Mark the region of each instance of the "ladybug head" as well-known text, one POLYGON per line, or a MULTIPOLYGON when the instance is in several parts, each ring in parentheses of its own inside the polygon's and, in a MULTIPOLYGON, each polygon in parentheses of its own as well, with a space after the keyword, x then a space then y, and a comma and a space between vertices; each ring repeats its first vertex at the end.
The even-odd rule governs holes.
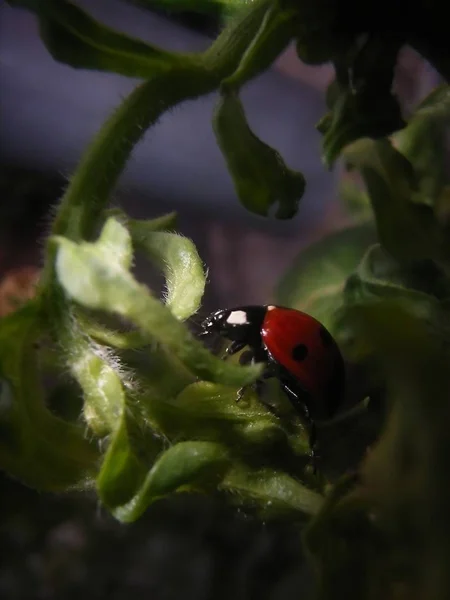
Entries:
POLYGON ((201 324, 202 333, 199 335, 206 336, 213 333, 222 333, 226 325, 227 316, 231 312, 228 310, 219 310, 209 315, 201 324))
POLYGON ((247 341, 253 340, 256 336, 260 340, 260 332, 266 309, 261 306, 247 306, 238 308, 218 310, 205 319, 202 324, 202 335, 206 335, 215 333, 232 340, 247 341))

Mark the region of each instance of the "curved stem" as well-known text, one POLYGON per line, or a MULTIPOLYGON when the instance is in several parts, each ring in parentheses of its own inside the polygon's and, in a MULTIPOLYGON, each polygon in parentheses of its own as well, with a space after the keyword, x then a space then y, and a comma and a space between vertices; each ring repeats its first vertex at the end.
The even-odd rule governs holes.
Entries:
MULTIPOLYGON (((205 53, 187 55, 182 63, 138 86, 125 100, 105 123, 84 156, 63 197, 51 231, 51 235, 63 235, 75 241, 88 238, 93 234, 109 201, 109 197, 135 146, 149 128, 165 111, 185 100, 209 93, 218 87, 221 80, 235 69, 243 53, 250 43, 258 29, 271 0, 258 0, 221 34, 205 53)), ((48 243, 46 253, 46 261, 39 288, 41 293, 53 287, 54 275, 55 244, 48 243)))

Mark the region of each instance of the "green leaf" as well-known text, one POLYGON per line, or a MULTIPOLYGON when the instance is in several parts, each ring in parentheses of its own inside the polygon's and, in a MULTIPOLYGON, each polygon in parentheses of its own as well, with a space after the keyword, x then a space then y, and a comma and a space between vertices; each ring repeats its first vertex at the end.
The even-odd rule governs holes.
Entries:
POLYGON ((270 469, 253 470, 241 464, 241 466, 235 466, 227 472, 219 488, 231 494, 234 501, 239 504, 254 506, 263 518, 278 518, 283 516, 292 519, 297 519, 316 514, 320 509, 323 500, 321 495, 313 491, 291 476, 285 473, 270 469))
POLYGON ((345 175, 339 182, 339 195, 340 199, 348 210, 350 212, 353 222, 358 223, 362 223, 370 221, 374 218, 369 196, 363 187, 358 183, 345 175))
POLYGON ((379 239, 387 251, 395 258, 400 261, 440 258, 442 240, 432 211, 429 207, 412 202, 417 189, 417 179, 411 163, 386 140, 373 141, 364 139, 349 145, 344 154, 345 161, 360 171, 365 181, 375 215, 379 239))
POLYGON ((327 521, 332 517, 335 509, 339 502, 343 500, 349 493, 353 491, 358 481, 358 477, 354 474, 347 474, 342 477, 333 485, 328 490, 325 496, 324 501, 318 514, 312 519, 303 533, 303 537, 307 551, 312 555, 320 552, 326 542, 326 538, 328 534, 328 525, 327 521))
POLYGON ((142 486, 129 503, 116 508, 113 512, 114 516, 123 522, 131 522, 136 520, 147 508, 154 501, 171 493, 183 491, 194 491, 214 488, 229 465, 229 456, 227 450, 222 446, 216 443, 197 441, 189 441, 176 444, 163 453, 150 470, 142 486))
POLYGON ((98 314, 94 312, 77 307, 74 313, 80 328, 88 336, 97 342, 103 345, 122 350, 137 349, 148 345, 148 336, 137 330, 125 331, 119 331, 113 330, 102 323, 98 322, 98 314))
MULTIPOLYGON (((227 26, 206 52, 197 54, 193 53, 175 53, 166 51, 111 29, 98 22, 74 4, 65 0, 49 0, 43 3, 38 0, 11 0, 10 4, 27 9, 37 14, 41 27, 41 35, 49 51, 55 59, 75 67, 115 72, 132 77, 140 77, 148 79, 166 72, 172 68, 181 69, 195 67, 204 71, 206 78, 213 76, 216 85, 225 77, 234 70, 243 53, 257 31, 271 0, 253 0, 250 4, 241 0, 208 0, 207 4, 211 7, 220 3, 223 7, 229 6, 234 17, 230 18, 227 26)), ((178 7, 183 11, 181 4, 177 2, 178 7)))
MULTIPOLYGON (((83 390, 84 396, 84 417, 89 426, 98 437, 103 437, 116 429, 125 408, 125 395, 120 375, 120 366, 117 359, 104 348, 87 342, 83 332, 77 330, 72 318, 67 328, 71 328, 71 333, 61 337, 65 347, 68 366, 72 374, 78 382, 83 390)), ((126 375, 122 372, 122 377, 126 380, 126 375)))
MULTIPOLYGON (((108 502, 109 506, 119 520, 130 521, 136 519, 151 502, 158 498, 177 491, 205 491, 216 489, 233 493, 233 497, 241 505, 257 507, 260 513, 267 517, 277 517, 289 514, 313 514, 321 500, 320 495, 311 491, 291 476, 267 468, 255 470, 241 465, 233 455, 244 453, 249 458, 252 449, 257 460, 263 448, 268 460, 285 460, 290 455, 300 468, 299 458, 309 456, 307 436, 301 425, 290 429, 290 435, 285 433, 279 421, 260 401, 255 395, 236 403, 236 391, 199 381, 187 387, 175 399, 155 397, 151 392, 139 399, 150 422, 157 422, 164 436, 178 443, 159 458, 134 496, 121 506, 108 502), (233 449, 233 454, 226 451, 226 447, 233 449), (183 441, 193 437, 196 441, 183 441)), ((120 468, 130 456, 123 451, 118 456, 116 470, 120 468)), ((138 465, 132 471, 137 479, 143 475, 138 465)), ((112 497, 118 497, 119 492, 113 487, 112 497)))
POLYGON ((268 216, 270 207, 278 202, 278 207, 275 217, 282 219, 291 218, 297 213, 298 203, 304 192, 305 180, 301 173, 290 170, 285 164, 279 153, 261 141, 249 128, 241 102, 236 94, 228 93, 221 97, 217 106, 213 121, 214 129, 218 143, 224 155, 234 183, 239 199, 246 208, 259 215, 268 216))
POLYGON ((303 425, 294 418, 289 420, 289 427, 286 431, 282 421, 272 413, 255 394, 246 395, 240 402, 236 402, 236 389, 204 382, 196 382, 184 388, 180 394, 173 398, 163 398, 158 402, 153 392, 143 395, 140 401, 146 414, 151 422, 157 422, 160 428, 169 439, 179 439, 181 434, 184 438, 208 441, 217 441, 238 450, 261 452, 262 448, 271 448, 273 453, 279 452, 282 447, 286 453, 294 454, 299 457, 309 457, 310 450, 307 432, 303 425))
POLYGON ((381 310, 379 306, 360 314, 361 331, 375 347, 379 356, 384 357, 389 403, 392 407, 387 425, 381 438, 368 457, 363 474, 385 528, 391 534, 390 547, 404 548, 412 576, 405 575, 409 584, 419 584, 424 597, 446 598, 450 589, 448 569, 450 522, 447 509, 450 499, 450 488, 447 481, 447 458, 450 452, 448 431, 449 415, 450 381, 448 374, 449 354, 448 337, 446 348, 430 334, 424 322, 402 311, 401 307, 383 306, 381 310), (393 340, 390 329, 391 322, 403 324, 402 330, 397 329, 393 340), (419 581, 413 576, 420 572, 419 581))
POLYGON ((352 285, 356 285, 356 277, 360 280, 362 288, 361 295, 368 299, 395 297, 399 297, 405 292, 408 299, 414 298, 419 302, 439 302, 450 298, 450 282, 445 273, 430 261, 416 262, 409 265, 401 265, 392 258, 383 248, 380 244, 374 244, 364 255, 355 273, 352 277, 352 285))
POLYGON ((244 385, 253 381, 260 371, 259 367, 240 367, 229 364, 213 356, 191 335, 186 327, 176 319, 169 309, 151 296, 146 288, 135 281, 131 274, 118 264, 108 259, 100 242, 94 244, 86 243, 77 244, 59 236, 56 240, 58 247, 56 269, 59 280, 68 295, 82 305, 91 308, 115 313, 128 319, 149 336, 149 340, 154 339, 160 342, 171 350, 185 366, 200 378, 230 385, 244 385))
POLYGON ((333 233, 313 244, 301 252, 279 283, 275 292, 275 301, 279 304, 298 309, 310 314, 316 318, 332 331, 334 327, 334 317, 343 300, 343 292, 347 278, 356 268, 360 261, 362 255, 369 245, 375 241, 376 237, 373 224, 363 224, 333 233))
POLYGON ((204 292, 206 278, 202 263, 195 246, 191 240, 179 234, 154 231, 154 223, 150 222, 150 228, 147 221, 130 220, 128 224, 134 245, 141 250, 162 269, 166 279, 167 291, 165 297, 165 304, 179 320, 183 320, 189 318, 199 309, 204 292))
POLYGON ((226 15, 232 15, 241 10, 248 4, 248 0, 132 0, 133 2, 150 9, 157 8, 161 8, 171 12, 191 12, 217 16, 226 15))
POLYGON ((295 29, 295 24, 296 10, 292 9, 283 10, 278 3, 274 3, 268 10, 262 22, 259 30, 243 55, 238 67, 233 74, 226 78, 222 83, 222 90, 237 90, 245 83, 270 67, 274 61, 285 49, 291 40, 295 29))
POLYGON ((402 128, 405 124, 403 120, 398 102, 391 91, 397 55, 403 42, 395 35, 374 33, 367 36, 367 40, 361 46, 354 40, 354 48, 348 48, 342 57, 335 57, 337 79, 331 86, 329 97, 331 101, 331 113, 319 122, 317 127, 323 135, 323 157, 326 165, 331 166, 345 147, 359 138, 366 138, 380 139, 402 128))
POLYGON ((111 439, 96 481, 98 494, 101 501, 111 511, 125 504, 133 498, 143 484, 148 471, 148 464, 163 450, 163 440, 155 437, 152 431, 146 428, 145 443, 145 451, 139 456, 134 446, 133 436, 129 429, 130 418, 124 410, 118 426, 111 439))
POLYGON ((101 232, 98 242, 98 249, 104 253, 104 260, 108 259, 116 262, 122 268, 128 270, 132 266, 133 250, 130 238, 127 229, 122 226, 116 219, 108 219, 105 224, 101 232))
POLYGON ((348 598, 375 597, 394 597, 395 590, 405 591, 400 597, 411 598, 417 589, 423 590, 421 597, 446 597, 447 593, 440 595, 436 593, 448 572, 448 544, 450 523, 448 517, 449 488, 446 484, 449 404, 448 352, 430 332, 426 321, 408 312, 402 302, 388 301, 355 306, 351 309, 353 325, 358 327, 358 338, 374 351, 382 367, 388 394, 385 402, 388 408, 387 424, 379 442, 373 445, 357 477, 343 480, 326 501, 322 511, 308 527, 305 537, 317 576, 318 597, 325 599, 344 596, 348 598))
POLYGON ((449 182, 446 159, 446 143, 450 129, 450 85, 444 84, 432 91, 418 107, 404 129, 394 135, 393 144, 411 163, 414 167, 418 177, 419 189, 418 193, 414 196, 414 200, 435 207, 440 198, 443 189, 449 182))
POLYGON ((0 321, 0 375, 1 379, 0 426, 0 467, 27 485, 43 491, 62 491, 72 488, 84 488, 89 487, 95 471, 98 455, 95 445, 89 442, 85 437, 83 427, 63 420, 50 413, 46 407, 34 350, 31 345, 36 338, 37 311, 35 306, 30 304, 0 321))
POLYGON ((325 501, 322 511, 307 526, 305 537, 308 551, 315 573, 317 596, 320 600, 344 598, 351 600, 357 600, 384 597, 389 588, 392 576, 385 562, 390 550, 385 540, 371 518, 373 508, 360 490, 352 491, 348 490, 355 478, 350 476, 344 479, 325 501))
POLYGON ((323 156, 325 164, 329 167, 333 165, 344 148, 356 140, 363 138, 380 139, 402 128, 404 123, 401 117, 399 107, 396 99, 390 95, 381 96, 372 90, 363 88, 359 93, 346 89, 341 91, 330 115, 320 121, 316 128, 323 134, 323 156))
POLYGON ((98 22, 77 6, 64 0, 47 0, 43 2, 36 0, 12 0, 11 4, 33 11, 39 19, 41 36, 47 48, 54 59, 74 67, 119 73, 131 77, 150 78, 190 59, 160 49, 139 40, 113 30, 98 22))
POLYGON ((344 304, 336 319, 336 333, 341 343, 348 345, 346 354, 353 355, 356 361, 360 360, 373 352, 373 347, 367 344, 366 336, 359 334, 359 311, 370 311, 374 312, 374 319, 383 319, 383 306, 387 306, 386 315, 394 314, 393 321, 389 323, 391 335, 400 339, 405 336, 403 330, 406 326, 399 320, 395 321, 395 316, 400 309, 407 319, 420 319, 429 333, 444 340, 450 333, 450 320, 444 308, 445 299, 450 296, 450 286, 445 274, 432 264, 413 264, 408 268, 402 267, 387 254, 380 245, 374 245, 367 252, 355 273, 348 279, 344 293, 344 304), (378 305, 380 312, 375 312, 378 305))
MULTIPOLYGON (((84 399, 84 417, 91 430, 104 443, 107 439, 108 447, 97 480, 97 491, 102 502, 111 510, 127 502, 136 494, 146 475, 151 464, 162 449, 161 425, 155 422, 149 423, 142 415, 140 386, 145 386, 146 394, 157 392, 157 397, 165 400, 181 390, 192 378, 186 378, 182 370, 166 359, 166 355, 160 348, 150 351, 151 368, 145 376, 139 378, 139 384, 135 382, 137 370, 132 363, 123 361, 108 348, 94 343, 87 338, 86 331, 78 328, 80 324, 67 305, 65 320, 59 320, 59 340, 64 350, 67 367, 82 388, 84 399), (151 379, 151 386, 146 386, 146 375, 151 379), (159 377, 154 374, 155 369, 159 369, 159 377)), ((105 231, 112 231, 113 225, 106 226, 100 238, 107 248, 105 231)))

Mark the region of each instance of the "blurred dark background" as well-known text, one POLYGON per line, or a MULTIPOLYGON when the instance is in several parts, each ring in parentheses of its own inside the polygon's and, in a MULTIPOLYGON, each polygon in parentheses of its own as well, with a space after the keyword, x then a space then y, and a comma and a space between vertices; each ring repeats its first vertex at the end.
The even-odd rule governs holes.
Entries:
MULTIPOLYGON (((136 525, 122 526, 100 510, 94 498, 77 495, 55 496, 36 493, 1 475, 0 597, 15 599, 97 598, 210 599, 291 599, 305 597, 310 580, 303 566, 298 532, 287 525, 264 525, 239 515, 213 498, 181 497, 156 503, 136 525)), ((215 95, 184 104, 163 117, 136 149, 112 200, 134 217, 150 218, 177 209, 179 216, 179 231, 193 239, 210 272, 203 310, 249 303, 265 303, 271 299, 271 290, 291 261, 307 244, 348 221, 348 216, 339 204, 337 191, 340 169, 327 173, 320 160, 320 137, 313 126, 325 112, 324 91, 332 75, 330 67, 312 68, 301 66, 290 48, 272 69, 246 87, 243 97, 249 120, 256 133, 279 150, 290 167, 302 170, 307 180, 307 190, 297 217, 288 223, 252 216, 239 205, 210 125, 215 95)), ((54 62, 40 41, 35 17, 26 12, 0 4, 0 316, 12 310, 10 295, 31 296, 42 258, 42 243, 54 208, 86 146, 110 112, 138 82, 120 76, 74 69, 54 62)), ((145 10, 121 0, 76 0, 78 4, 106 24, 166 48, 183 52, 205 49, 220 26, 216 20, 189 14, 172 16, 145 10)), ((438 81, 435 75, 413 52, 405 51, 397 75, 398 90, 406 111, 438 81)), ((161 281, 145 262, 137 261, 138 276, 155 289, 161 281)))

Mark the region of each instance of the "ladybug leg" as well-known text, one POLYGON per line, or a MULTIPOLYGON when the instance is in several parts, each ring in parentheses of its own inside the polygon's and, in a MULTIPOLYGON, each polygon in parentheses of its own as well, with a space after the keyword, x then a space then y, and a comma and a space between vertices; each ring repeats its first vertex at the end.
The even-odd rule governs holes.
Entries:
MULTIPOLYGON (((264 380, 269 376, 274 376, 272 375, 266 375, 268 368, 267 366, 263 372, 261 377, 256 380, 256 381, 248 386, 245 386, 239 389, 236 401, 239 402, 242 398, 248 388, 252 389, 258 396, 261 396, 264 386, 264 380)), ((258 363, 263 362, 265 357, 261 356, 258 356, 256 352, 252 349, 250 349, 242 354, 239 361, 241 365, 246 365, 258 363)))
MULTIPOLYGON (((254 352, 250 349, 242 354, 239 359, 239 363, 243 366, 253 364, 255 360, 254 352)), ((237 393, 236 402, 238 402, 242 399, 246 392, 248 388, 252 388, 256 390, 256 382, 254 383, 240 388, 237 393)))
POLYGON ((241 350, 245 347, 246 343, 241 341, 232 341, 232 342, 227 348, 224 353, 224 357, 232 356, 241 350))
POLYGON ((237 395, 236 402, 239 402, 243 397, 248 389, 252 389, 258 397, 261 396, 264 387, 264 383, 261 379, 257 379, 255 382, 247 386, 245 386, 239 389, 237 395))
POLYGON ((242 354, 239 358, 239 364, 243 366, 244 366, 256 363, 254 352, 250 349, 243 353, 242 354))
POLYGON ((293 390, 289 385, 282 381, 282 386, 283 390, 296 410, 305 421, 308 429, 309 443, 311 450, 314 472, 316 472, 317 461, 318 457, 317 444, 317 432, 315 423, 311 416, 310 412, 307 405, 308 404, 309 396, 307 393, 302 391, 298 392, 293 390))

